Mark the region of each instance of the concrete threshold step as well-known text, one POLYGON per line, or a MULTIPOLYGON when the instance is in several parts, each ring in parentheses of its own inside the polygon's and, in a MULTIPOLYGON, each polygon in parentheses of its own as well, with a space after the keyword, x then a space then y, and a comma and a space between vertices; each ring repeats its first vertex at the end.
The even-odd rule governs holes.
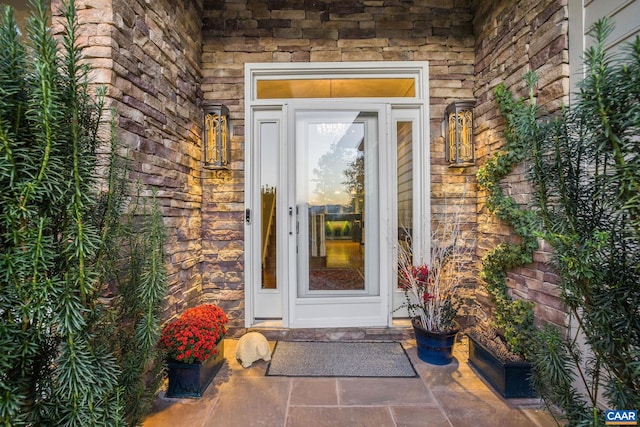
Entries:
POLYGON ((413 330, 409 324, 405 325, 395 325, 391 327, 360 327, 338 328, 305 328, 297 329, 278 327, 265 327, 235 328, 228 331, 227 337, 234 338, 238 338, 248 332, 258 332, 262 334, 270 341, 326 341, 349 342, 374 342, 405 341, 414 338, 413 330))

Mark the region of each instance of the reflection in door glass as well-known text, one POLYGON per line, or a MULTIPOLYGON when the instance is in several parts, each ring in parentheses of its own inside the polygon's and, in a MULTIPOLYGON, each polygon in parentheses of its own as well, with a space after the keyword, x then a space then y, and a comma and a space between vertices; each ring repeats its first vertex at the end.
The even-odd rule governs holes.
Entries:
POLYGON ((410 245, 413 228, 413 172, 412 133, 412 122, 404 121, 399 121, 396 128, 397 148, 397 178, 398 234, 399 245, 410 245))
POLYGON ((276 189, 278 166, 278 128, 276 123, 264 122, 260 124, 260 143, 259 147, 260 155, 261 221, 261 247, 262 289, 277 289, 276 272, 277 261, 276 256, 276 189))
POLYGON ((308 204, 309 290, 344 291, 365 290, 364 271, 365 175, 365 123, 345 119, 328 121, 307 122, 306 142, 307 154, 306 158, 309 175, 306 204, 308 204))

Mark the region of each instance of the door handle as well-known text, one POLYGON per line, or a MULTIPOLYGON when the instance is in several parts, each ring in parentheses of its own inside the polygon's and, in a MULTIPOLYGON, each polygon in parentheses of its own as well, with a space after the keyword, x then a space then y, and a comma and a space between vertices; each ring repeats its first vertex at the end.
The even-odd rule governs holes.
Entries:
POLYGON ((293 219, 293 207, 289 207, 288 209, 288 213, 290 217, 290 224, 289 231, 289 235, 293 235, 292 226, 291 227, 291 222, 293 219))

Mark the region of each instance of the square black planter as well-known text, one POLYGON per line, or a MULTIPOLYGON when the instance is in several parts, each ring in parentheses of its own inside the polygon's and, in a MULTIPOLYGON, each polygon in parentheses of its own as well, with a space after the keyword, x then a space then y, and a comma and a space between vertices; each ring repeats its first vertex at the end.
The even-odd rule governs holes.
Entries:
POLYGON ((220 340, 217 344, 217 353, 203 362, 199 362, 188 364, 172 360, 167 360, 168 370, 168 387, 166 396, 172 398, 200 398, 216 374, 224 363, 224 340, 220 340))
POLYGON ((472 337, 469 335, 469 363, 488 383, 505 398, 528 398, 537 397, 529 379, 532 373, 532 365, 527 362, 518 363, 514 362, 503 363, 495 355, 472 337))

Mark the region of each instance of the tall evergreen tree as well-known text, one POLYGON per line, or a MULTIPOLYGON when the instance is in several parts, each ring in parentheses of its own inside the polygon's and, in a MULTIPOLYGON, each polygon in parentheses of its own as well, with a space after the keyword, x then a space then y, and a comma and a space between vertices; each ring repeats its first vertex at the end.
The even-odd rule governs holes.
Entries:
POLYGON ((0 421, 5 425, 113 426, 138 423, 140 418, 140 399, 145 393, 144 373, 159 359, 156 347, 159 331, 159 309, 164 293, 163 235, 162 220, 156 207, 141 229, 131 218, 121 221, 126 205, 125 171, 119 167, 115 153, 111 158, 106 192, 101 193, 97 175, 97 146, 110 143, 99 138, 103 107, 103 88, 92 97, 87 78, 89 67, 80 65, 81 53, 76 44, 78 28, 73 0, 64 4, 65 32, 60 41, 53 37, 49 28, 48 2, 31 0, 33 13, 29 21, 25 47, 11 8, 3 6, 0 34, 0 421), (114 283, 116 296, 108 306, 102 303, 105 283, 114 283), (112 339, 115 330, 119 339, 112 339))
POLYGON ((570 108, 556 118, 533 120, 527 118, 540 113, 532 97, 529 102, 514 100, 510 94, 500 99, 500 105, 509 125, 517 134, 528 135, 536 211, 543 224, 538 234, 553 246, 555 253, 554 264, 560 276, 561 299, 570 316, 570 328, 561 331, 554 327, 542 328, 533 358, 536 367, 535 384, 545 400, 561 408, 570 426, 604 426, 603 401, 607 409, 634 409, 640 407, 640 223, 638 214, 640 210, 640 36, 626 46, 621 55, 606 53, 605 40, 612 30, 611 21, 604 19, 594 24, 591 33, 597 43, 585 53, 586 75, 570 108), (580 337, 586 342, 587 346, 580 345, 580 337))

